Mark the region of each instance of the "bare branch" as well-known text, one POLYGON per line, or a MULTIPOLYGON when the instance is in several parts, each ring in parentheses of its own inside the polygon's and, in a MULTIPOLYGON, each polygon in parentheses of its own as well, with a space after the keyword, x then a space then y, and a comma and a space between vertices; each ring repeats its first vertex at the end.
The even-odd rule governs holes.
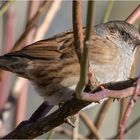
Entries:
POLYGON ((103 17, 102 22, 107 22, 109 19, 112 9, 114 2, 113 0, 109 0, 107 6, 103 17))
POLYGON ((88 54, 89 50, 90 42, 91 33, 93 32, 93 11, 94 1, 88 1, 87 17, 86 32, 85 38, 83 51, 81 60, 80 71, 80 78, 76 88, 76 97, 79 99, 83 99, 80 97, 82 97, 81 95, 85 86, 87 83, 87 78, 88 62, 88 54))
POLYGON ((56 14, 60 7, 62 0, 57 0, 53 2, 48 12, 47 13, 45 18, 38 29, 35 37, 34 41, 37 41, 42 39, 48 30, 56 14))
POLYGON ((98 130, 91 120, 87 115, 85 112, 80 112, 80 117, 86 125, 88 127, 92 133, 92 135, 93 133, 96 139, 101 139, 102 138, 101 135, 100 135, 98 130))
MULTIPOLYGON (((33 123, 24 122, 22 123, 14 130, 6 136, 3 138, 34 138, 49 131, 65 122, 66 118, 69 116, 76 114, 80 110, 86 106, 90 104, 90 102, 88 102, 76 99, 77 98, 73 98, 73 99, 64 104, 62 107, 46 117, 39 121, 37 121, 33 123)), ((122 94, 121 90, 123 90, 123 97, 126 97, 132 95, 135 88, 133 86, 134 82, 138 81, 137 80, 137 78, 133 78, 135 79, 132 79, 125 81, 113 83, 104 84, 103 86, 111 90, 116 90, 114 97, 112 92, 111 98, 122 98, 122 96, 119 96, 122 94), (131 90, 127 90, 128 88, 131 90), (118 92, 116 91, 119 90, 118 92), (126 90, 124 90, 125 88, 126 90)), ((93 94, 91 95, 97 94, 95 93, 93 92, 98 92, 102 90, 100 86, 93 91, 92 92, 93 94)), ((102 98, 97 98, 99 99, 98 102, 104 98, 100 97, 102 98)), ((95 95, 98 96, 98 95, 99 94, 95 95)))
POLYGON ((130 14, 126 20, 126 22, 131 23, 129 24, 134 24, 139 18, 140 20, 140 4, 139 4, 136 9, 131 13, 133 14, 130 14))
POLYGON ((13 51, 18 50, 20 49, 22 44, 25 40, 28 34, 31 30, 36 24, 35 25, 36 22, 40 17, 42 15, 46 12, 46 9, 47 11, 49 7, 52 2, 50 1, 44 1, 36 14, 31 20, 28 24, 28 25, 24 32, 15 44, 13 50, 13 51))
POLYGON ((74 43, 75 48, 79 61, 80 64, 81 62, 81 58, 83 47, 83 39, 84 41, 83 36, 82 21, 82 1, 80 0, 73 0, 73 29, 74 37, 74 41, 75 45, 74 43))
POLYGON ((134 89, 133 94, 126 108, 126 110, 123 117, 122 118, 121 122, 120 123, 120 133, 119 137, 120 139, 124 139, 124 136, 126 124, 131 113, 133 107, 140 92, 140 78, 139 78, 136 83, 136 87, 134 89))
MULTIPOLYGON (((131 129, 132 131, 132 128, 136 126, 140 121, 140 117, 137 118, 130 124, 128 126, 125 130, 124 132, 125 134, 129 132, 131 129)), ((117 138, 119 135, 119 133, 118 133, 114 136, 110 138, 113 139, 117 139, 117 138)))

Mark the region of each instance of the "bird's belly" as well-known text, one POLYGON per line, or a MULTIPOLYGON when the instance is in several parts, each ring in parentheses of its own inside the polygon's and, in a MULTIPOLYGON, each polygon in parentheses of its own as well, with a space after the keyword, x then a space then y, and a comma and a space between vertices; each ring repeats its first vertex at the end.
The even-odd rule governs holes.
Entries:
POLYGON ((46 87, 37 87, 37 89, 40 95, 47 101, 48 105, 58 105, 59 103, 63 103, 71 99, 72 99, 74 91, 75 90, 68 87, 63 86, 59 84, 56 85, 50 85, 46 87))
POLYGON ((51 105, 59 105, 57 104, 65 102, 67 101, 71 99, 72 99, 74 91, 79 79, 78 75, 77 77, 69 77, 64 80, 63 80, 59 83, 55 84, 51 84, 51 82, 49 85, 43 86, 41 87, 35 84, 35 86, 40 96, 44 97, 48 104, 51 105))

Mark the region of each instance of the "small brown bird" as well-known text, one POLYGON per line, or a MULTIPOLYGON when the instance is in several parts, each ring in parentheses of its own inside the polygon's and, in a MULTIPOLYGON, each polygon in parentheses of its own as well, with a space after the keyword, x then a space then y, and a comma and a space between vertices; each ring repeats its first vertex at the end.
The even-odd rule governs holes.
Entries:
MULTIPOLYGON (((74 42, 73 31, 71 30, 66 32, 58 34, 48 39, 36 42, 18 51, 12 52, 0 57, 0 68, 17 74, 22 77, 29 79, 35 86, 39 94, 44 97, 46 101, 48 106, 48 111, 50 106, 57 105, 62 102, 65 102, 71 99, 75 88, 79 79, 79 72, 80 72, 78 59, 77 58, 74 47, 74 42)), ((95 31, 96 35, 92 34, 91 44, 93 43, 95 44, 90 46, 89 59, 90 66, 93 70, 96 78, 100 83, 104 83, 114 81, 125 80, 129 78, 130 73, 137 47, 140 42, 140 34, 134 26, 127 23, 123 21, 112 21, 106 23, 95 26, 95 31)))

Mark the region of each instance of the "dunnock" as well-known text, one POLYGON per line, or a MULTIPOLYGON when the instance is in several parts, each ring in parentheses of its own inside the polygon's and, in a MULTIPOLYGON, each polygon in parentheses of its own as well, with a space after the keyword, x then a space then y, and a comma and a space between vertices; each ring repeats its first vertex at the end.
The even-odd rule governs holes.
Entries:
MULTIPOLYGON (((11 52, 0 57, 0 68, 17 74, 22 77, 29 79, 33 83, 37 90, 39 94, 45 98, 49 110, 51 106, 56 105, 62 102, 65 102, 71 99, 74 92, 75 87, 79 79, 79 73, 80 69, 78 59, 75 52, 74 46, 74 42, 73 31, 71 30, 56 35, 48 39, 39 41, 27 46, 19 51, 11 52)), ((130 74, 131 69, 134 59, 138 44, 140 44, 140 34, 134 26, 127 23, 123 21, 113 21, 98 25, 94 28, 96 35, 93 32, 89 54, 89 61, 90 65, 93 69, 96 79, 101 83, 111 82, 115 81, 124 80, 128 79, 130 74)), ((83 29, 84 35, 86 29, 83 29)))

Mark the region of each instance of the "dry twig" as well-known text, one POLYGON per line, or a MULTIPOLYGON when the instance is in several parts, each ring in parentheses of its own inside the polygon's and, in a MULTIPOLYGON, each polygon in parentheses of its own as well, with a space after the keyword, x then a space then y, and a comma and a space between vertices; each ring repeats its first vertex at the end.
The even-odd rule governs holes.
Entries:
POLYGON ((56 14, 60 7, 62 0, 57 0, 53 2, 49 10, 46 15, 46 16, 40 26, 40 28, 39 26, 34 40, 35 41, 37 41, 42 39, 48 30, 56 14))
POLYGON ((139 78, 136 83, 136 87, 134 89, 133 94, 126 108, 126 110, 123 117, 122 118, 121 122, 120 123, 120 133, 119 137, 120 139, 124 139, 124 135, 126 126, 126 124, 131 113, 133 107, 140 92, 140 78, 139 78))
POLYGON ((126 20, 126 22, 130 23, 131 24, 135 23, 136 21, 140 19, 140 4, 139 4, 136 9, 131 13, 133 14, 130 14, 126 20))
POLYGON ((40 7, 38 11, 35 15, 30 21, 28 24, 28 25, 24 32, 15 44, 13 50, 13 51, 18 50, 20 49, 22 44, 25 40, 27 36, 33 27, 35 27, 37 22, 41 15, 42 16, 46 11, 46 9, 47 11, 50 6, 52 2, 50 1, 44 1, 40 7))
POLYGON ((92 131, 92 135, 93 133, 96 139, 101 139, 102 138, 101 135, 100 135, 98 130, 91 120, 87 115, 85 112, 80 112, 80 117, 85 124, 90 130, 91 133, 92 131))
POLYGON ((87 14, 86 32, 84 43, 83 53, 82 54, 80 66, 80 78, 78 84, 77 84, 75 92, 76 92, 76 97, 79 99, 85 100, 83 99, 87 96, 84 97, 83 90, 88 81, 87 77, 88 63, 88 54, 89 50, 90 42, 91 35, 93 31, 93 11, 94 1, 88 1, 87 14))
POLYGON ((74 41, 75 45, 74 43, 76 53, 79 60, 79 63, 81 63, 81 58, 83 47, 83 40, 84 40, 83 36, 82 17, 82 1, 80 0, 74 0, 73 3, 73 15, 72 13, 73 17, 73 29, 74 37, 74 41))

